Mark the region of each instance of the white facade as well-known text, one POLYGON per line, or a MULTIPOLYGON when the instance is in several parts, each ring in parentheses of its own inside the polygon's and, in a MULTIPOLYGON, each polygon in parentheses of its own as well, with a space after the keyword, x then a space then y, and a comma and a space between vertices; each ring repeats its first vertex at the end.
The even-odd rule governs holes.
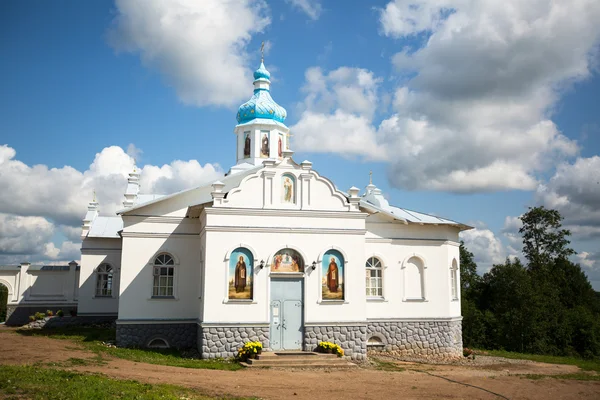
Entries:
MULTIPOLYGON (((281 122, 259 118, 237 125, 236 165, 223 180, 164 197, 140 195, 137 172, 130 174, 123 210, 115 217, 98 217, 98 203, 92 202, 84 220, 79 305, 79 315, 117 315, 117 339, 120 345, 148 345, 158 340, 175 347, 197 346, 204 357, 231 356, 243 341, 262 340, 267 348, 311 350, 319 340, 337 341, 353 359, 365 358, 368 341, 393 349, 444 355, 461 352, 460 325, 460 296, 458 292, 459 232, 470 227, 448 220, 390 206, 376 187, 370 183, 362 197, 356 187, 340 192, 331 181, 315 172, 310 162, 295 163, 289 148, 288 128, 281 122), (286 291, 271 293, 280 281, 302 294, 286 300, 286 291), (258 155, 267 132, 269 157, 258 155), (98 267, 108 268, 112 271, 111 279, 98 275, 98 267), (293 272, 284 272, 287 262, 294 266, 293 272), (292 325, 294 332, 284 332, 292 325)), ((269 89, 268 71, 255 80, 255 94, 269 89)), ((260 98, 250 105, 259 111, 260 98)), ((285 110, 279 108, 280 119, 285 118, 285 110)), ((248 112, 248 102, 240 112, 248 112)))

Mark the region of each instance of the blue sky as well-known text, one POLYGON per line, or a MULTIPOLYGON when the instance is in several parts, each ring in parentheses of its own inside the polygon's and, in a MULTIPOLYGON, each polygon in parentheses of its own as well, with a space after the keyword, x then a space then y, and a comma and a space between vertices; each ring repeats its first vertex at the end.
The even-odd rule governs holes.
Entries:
POLYGON ((271 90, 274 99, 287 109, 296 161, 311 160, 318 171, 333 180, 340 189, 366 186, 370 169, 377 185, 388 195, 392 204, 470 223, 478 228, 464 237, 483 269, 505 257, 519 254, 514 220, 530 206, 540 204, 560 209, 574 233, 573 244, 596 289, 600 290, 600 185, 594 186, 600 164, 600 80, 597 67, 600 30, 594 20, 600 13, 595 1, 577 0, 568 12, 544 0, 525 10, 516 1, 510 12, 487 0, 472 8, 470 0, 368 1, 334 1, 299 0, 263 1, 216 2, 215 15, 204 15, 209 3, 179 2, 180 23, 162 27, 159 19, 173 12, 174 4, 130 1, 56 2, 4 1, 0 6, 0 145, 5 145, 4 163, 0 156, 0 180, 13 191, 0 197, 4 242, 0 241, 0 262, 17 262, 22 259, 64 261, 75 254, 78 246, 76 216, 83 217, 90 191, 111 182, 119 188, 98 196, 108 202, 121 201, 129 152, 148 175, 146 188, 156 191, 179 190, 227 170, 235 161, 234 125, 237 106, 252 95, 251 72, 259 65, 261 41, 267 41, 265 63, 273 78, 271 90), (70 205, 36 211, 36 202, 61 202, 61 195, 69 198, 70 205), (548 17, 553 6, 555 10, 556 22, 548 17), (42 189, 35 179, 46 181, 42 189))

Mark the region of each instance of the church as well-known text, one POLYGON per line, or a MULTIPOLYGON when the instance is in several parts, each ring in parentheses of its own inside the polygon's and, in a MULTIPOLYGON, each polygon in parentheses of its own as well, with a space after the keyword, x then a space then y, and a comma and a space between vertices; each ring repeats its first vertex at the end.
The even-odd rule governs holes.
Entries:
POLYGON ((454 221, 390 205, 381 191, 370 181, 362 193, 356 186, 340 191, 330 179, 319 174, 310 161, 295 161, 291 150, 289 128, 285 125, 286 111, 270 95, 270 74, 262 62, 254 74, 253 97, 239 107, 235 129, 237 162, 221 180, 168 195, 141 194, 137 169, 130 172, 122 209, 112 216, 99 215, 99 203, 91 201, 83 221, 78 300, 78 316, 116 318, 116 338, 118 346, 197 348, 203 358, 232 357, 246 341, 261 341, 265 349, 276 351, 313 351, 321 340, 339 344, 351 360, 365 360, 368 349, 393 350, 402 354, 449 357, 462 355, 459 258, 459 232, 471 227, 454 221))

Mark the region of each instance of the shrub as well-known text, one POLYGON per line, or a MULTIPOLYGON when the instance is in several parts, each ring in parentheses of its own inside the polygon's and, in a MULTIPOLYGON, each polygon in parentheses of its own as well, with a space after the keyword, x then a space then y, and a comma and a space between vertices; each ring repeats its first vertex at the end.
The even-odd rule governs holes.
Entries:
POLYGON ((244 346, 238 349, 238 353, 236 357, 239 361, 244 361, 251 357, 253 358, 256 354, 261 354, 263 346, 261 342, 257 341, 255 342, 248 342, 244 344, 244 346))
POLYGON ((63 310, 58 310, 56 314, 58 317, 63 317, 64 315, 64 314, 63 310))
POLYGON ((33 322, 33 321, 37 320, 36 319, 35 315, 30 315, 29 317, 29 321, 33 322))
POLYGON ((323 342, 323 341, 318 344, 318 349, 320 352, 329 353, 333 353, 338 355, 338 357, 342 357, 344 354, 344 350, 338 345, 331 342, 323 342))
POLYGON ((45 314, 40 312, 37 312, 34 314, 35 320, 41 320, 45 318, 45 314))
POLYGON ((48 310, 47 309, 46 314, 48 317, 52 317, 54 314, 52 310, 48 310))

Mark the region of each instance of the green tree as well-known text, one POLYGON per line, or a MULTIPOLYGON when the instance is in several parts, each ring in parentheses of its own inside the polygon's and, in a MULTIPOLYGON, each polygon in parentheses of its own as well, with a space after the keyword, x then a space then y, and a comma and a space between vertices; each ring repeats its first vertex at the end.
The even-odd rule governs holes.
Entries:
POLYGON ((523 224, 519 231, 523 237, 523 252, 529 263, 529 268, 540 268, 545 265, 547 265, 559 258, 566 258, 571 255, 575 254, 574 250, 568 247, 570 241, 566 238, 570 235, 570 231, 566 229, 562 229, 562 217, 558 211, 539 206, 540 207, 530 207, 528 212, 520 217, 523 224))

